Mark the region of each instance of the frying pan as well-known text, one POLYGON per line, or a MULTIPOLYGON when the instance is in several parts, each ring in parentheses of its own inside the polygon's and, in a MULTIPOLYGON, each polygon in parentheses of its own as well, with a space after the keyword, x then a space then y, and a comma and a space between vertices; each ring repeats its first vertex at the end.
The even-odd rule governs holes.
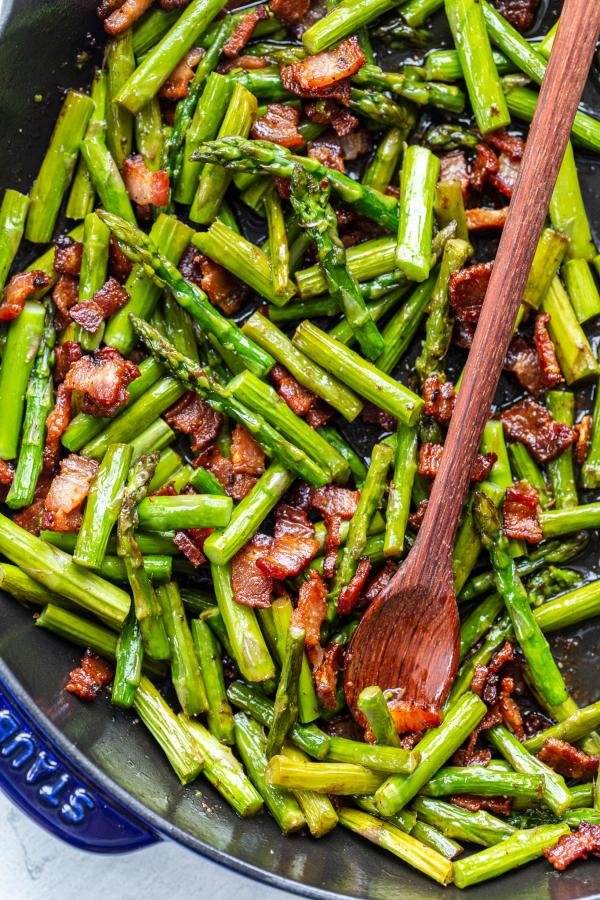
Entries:
MULTIPOLYGON (((269 815, 242 821, 204 781, 181 788, 161 752, 140 723, 101 697, 87 706, 63 691, 68 671, 79 661, 81 653, 52 635, 32 626, 32 613, 7 596, 0 596, 0 787, 38 823, 76 847, 107 854, 134 850, 159 840, 172 839, 228 867, 272 885, 309 897, 419 900, 441 894, 441 889, 390 856, 339 828, 319 842, 304 836, 283 838, 269 815)), ((87 86, 103 40, 94 12, 95 0, 0 0, 0 186, 28 190, 40 163, 61 102, 60 87, 87 86)), ((591 860, 560 876, 542 861, 468 892, 472 899, 512 896, 513 900, 566 900, 600 895, 600 866, 591 860)), ((556 654, 563 659, 575 696, 581 704, 598 698, 600 623, 596 621, 555 641, 556 654)), ((583 158, 582 179, 590 213, 595 220, 596 238, 600 237, 600 203, 596 160, 583 158)), ((599 577, 597 540, 575 564, 592 577, 599 577)), ((345 432, 358 448, 367 451, 374 434, 365 426, 345 432)), ((543 8, 537 26, 544 29, 556 18, 559 2, 543 8)), ((586 99, 593 110, 600 111, 600 95, 592 84, 586 99)), ((501 385, 498 402, 510 400, 512 387, 501 385)), ((36 248, 26 248, 25 262, 37 256, 36 248)), ((458 897, 461 893, 450 887, 443 892, 446 897, 458 897)))

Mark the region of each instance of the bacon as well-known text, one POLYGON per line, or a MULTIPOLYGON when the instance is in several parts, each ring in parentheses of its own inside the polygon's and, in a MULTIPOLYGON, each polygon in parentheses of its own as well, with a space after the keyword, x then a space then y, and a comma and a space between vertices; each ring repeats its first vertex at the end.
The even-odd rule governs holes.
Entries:
POLYGON ((257 563, 270 546, 272 539, 264 534, 255 534, 253 538, 233 557, 231 565, 231 578, 234 600, 240 604, 257 608, 268 608, 271 604, 271 596, 273 588, 273 580, 269 575, 265 575, 258 567, 257 563))
POLYGON ((343 173, 345 172, 344 158, 340 147, 332 142, 322 141, 313 141, 308 145, 307 154, 310 158, 315 159, 328 168, 343 173))
POLYGON ((500 414, 505 434, 509 439, 521 442, 527 447, 537 461, 542 464, 554 459, 575 442, 577 435, 576 431, 569 426, 555 421, 545 407, 530 398, 526 398, 500 414))
POLYGON ((270 0, 269 7, 272 13, 281 21, 287 24, 292 24, 300 22, 306 15, 309 11, 311 0, 270 0))
POLYGON ((398 568, 397 564, 392 560, 387 560, 385 564, 378 574, 369 582, 363 594, 363 599, 366 605, 369 605, 381 592, 389 583, 396 572, 398 568))
POLYGON ((493 656, 487 666, 477 664, 471 683, 471 690, 483 699, 489 705, 495 704, 497 697, 497 682, 491 682, 491 686, 488 686, 488 681, 498 674, 503 667, 514 659, 514 648, 510 641, 506 641, 500 649, 493 656))
POLYGON ((477 208, 466 210, 467 227, 469 231, 479 231, 493 229, 502 229, 506 222, 508 211, 508 207, 504 207, 499 209, 477 208))
POLYGON ((55 250, 53 267, 57 273, 74 277, 79 276, 80 272, 83 250, 83 244, 65 235, 58 238, 55 244, 55 250))
POLYGON ((431 416, 440 424, 447 424, 451 419, 455 403, 455 394, 453 382, 443 381, 436 375, 429 375, 423 384, 422 395, 425 403, 424 410, 425 414, 431 416))
POLYGON ((53 480, 45 500, 45 505, 42 526, 53 531, 77 531, 81 523, 81 507, 88 495, 91 483, 99 466, 98 461, 71 454, 61 461, 59 473, 53 480))
POLYGON ((208 529, 189 529, 185 531, 177 531, 172 541, 179 549, 192 565, 196 568, 203 564, 206 560, 203 550, 205 540, 214 529, 206 528, 208 529))
POLYGON ((362 592, 371 571, 371 560, 367 557, 363 557, 359 561, 356 571, 349 584, 343 587, 338 598, 337 611, 339 615, 349 615, 358 603, 362 592))
POLYGON ((200 287, 207 295, 210 301, 226 315, 231 316, 238 311, 247 298, 249 292, 247 286, 221 266, 199 252, 191 245, 184 254, 180 263, 179 269, 185 279, 200 287))
POLYGON ((489 180, 490 184, 505 196, 511 199, 518 176, 520 168, 520 161, 512 159, 507 153, 501 153, 497 172, 490 175, 489 180))
POLYGON ((494 797, 484 797, 472 795, 451 795, 449 798, 450 802, 455 805, 473 812, 484 810, 495 815, 511 815, 513 801, 512 798, 494 797))
POLYGON ((325 51, 293 63, 281 69, 281 77, 285 88, 301 95, 305 92, 313 95, 355 75, 367 60, 357 38, 353 36, 344 41, 334 49, 325 51))
POLYGON ((440 724, 441 718, 440 712, 415 700, 406 700, 394 698, 388 701, 388 708, 392 716, 396 730, 400 735, 409 732, 423 731, 440 724))
POLYGON ((349 520, 354 516, 360 495, 360 491, 355 491, 335 485, 329 485, 324 487, 312 490, 310 501, 312 507, 321 513, 324 517, 331 516, 338 516, 343 520, 349 520))
POLYGON ((557 871, 563 871, 574 862, 579 859, 587 859, 589 854, 600 857, 600 826, 588 823, 582 822, 577 831, 562 836, 555 846, 543 850, 544 855, 557 871))
POLYGON ((452 756, 451 764, 458 766, 479 766, 486 767, 492 759, 492 755, 490 750, 486 748, 478 750, 469 747, 460 749, 452 756))
POLYGON ((526 482, 522 481, 510 486, 507 490, 503 504, 503 530, 505 535, 511 539, 524 540, 529 543, 536 544, 542 540, 543 536, 539 518, 540 507, 538 492, 526 482))
POLYGON ((114 36, 123 32, 129 28, 149 9, 152 4, 152 0, 126 0, 118 9, 112 12, 104 21, 104 28, 109 35, 114 36))
MULTIPOLYGON (((443 445, 428 442, 424 442, 419 449, 419 458, 418 471, 419 475, 429 478, 434 478, 438 472, 443 451, 443 445)), ((471 481, 480 482, 486 479, 496 461, 497 457, 495 453, 488 453, 484 455, 478 454, 471 473, 471 481)))
POLYGON ((292 618, 293 624, 305 630, 305 647, 309 650, 320 648, 320 631, 327 614, 327 605, 326 601, 327 589, 320 575, 312 569, 308 574, 308 580, 302 582, 299 590, 298 603, 293 612, 292 618))
POLYGON ((190 0, 158 0, 158 6, 162 9, 166 11, 170 11, 182 9, 189 4, 190 0))
POLYGON ((424 499, 419 502, 417 509, 408 516, 408 526, 417 533, 422 524, 428 504, 428 499, 424 499))
POLYGON ((395 430, 397 426, 397 422, 394 416, 368 401, 366 401, 361 412, 361 419, 368 424, 376 425, 386 431, 390 432, 395 430))
POLYGON ((337 677, 342 665, 343 650, 341 644, 333 643, 324 650, 321 661, 313 667, 313 677, 318 698, 323 707, 327 709, 337 709, 337 677))
POLYGON ((5 486, 11 486, 14 475, 14 468, 13 464, 4 460, 0 460, 0 485, 5 486))
POLYGON ((487 144, 481 143, 476 146, 476 156, 472 166, 470 178, 470 184, 474 190, 481 192, 488 182, 490 177, 498 172, 499 166, 498 158, 492 149, 487 144))
POLYGON ((132 261, 127 257, 119 245, 115 237, 111 234, 109 241, 109 273, 121 283, 125 282, 131 272, 133 265, 132 261))
POLYGON ((44 512, 44 499, 37 499, 30 505, 21 509, 12 516, 12 520, 22 528, 35 535, 39 535, 42 528, 42 523, 44 512))
POLYGON ((510 134, 504 129, 500 129, 493 132, 489 132, 485 138, 487 143, 502 153, 506 153, 512 160, 520 160, 524 154, 525 142, 522 137, 510 134))
POLYGON ((59 314, 57 317, 57 329, 61 330, 68 325, 70 321, 69 310, 78 303, 78 289, 79 291, 78 279, 72 276, 65 275, 61 275, 53 288, 52 299, 57 308, 59 314))
POLYGON ((72 307, 69 312, 71 319, 81 326, 84 330, 93 333, 98 331, 102 324, 108 317, 121 308, 128 302, 129 296, 124 287, 114 278, 110 277, 101 289, 95 292, 92 299, 79 303, 72 307))
POLYGON ((82 411, 95 416, 112 417, 129 398, 127 385, 140 375, 139 370, 131 361, 123 358, 119 352, 110 347, 105 347, 83 357, 72 366, 63 383, 66 389, 83 393, 82 411))
POLYGON ((551 317, 546 313, 537 315, 534 330, 534 340, 539 362, 542 380, 544 387, 550 389, 563 382, 564 380, 556 355, 554 344, 550 337, 547 327, 551 317))
POLYGON ((327 423, 332 417, 334 413, 333 409, 327 404, 318 398, 315 403, 307 413, 305 419, 308 425, 314 429, 318 429, 327 423))
POLYGON ((80 665, 69 673, 69 681, 65 688, 68 692, 76 695, 79 699, 91 701, 97 696, 101 688, 111 682, 114 676, 114 670, 112 666, 95 654, 92 650, 87 649, 80 665))
POLYGON ((228 495, 237 501, 243 499, 249 492, 256 482, 256 478, 246 474, 234 474, 232 460, 223 456, 218 447, 214 446, 204 451, 195 461, 195 465, 205 466, 219 481, 228 495))
POLYGON ((504 365, 505 370, 513 374, 524 388, 535 396, 540 396, 543 392, 542 374, 537 352, 524 338, 517 336, 511 340, 504 365))
POLYGON ((305 511, 281 503, 276 512, 276 521, 274 529, 274 540, 267 548, 265 554, 257 560, 257 565, 260 571, 267 575, 279 580, 299 575, 316 555, 319 549, 319 543, 314 536, 314 528, 305 511))
POLYGON ((226 74, 238 68, 250 70, 255 70, 267 67, 270 64, 266 58, 249 55, 241 55, 220 63, 215 71, 221 74, 226 74))
POLYGON ((312 407, 316 401, 316 395, 304 387, 282 366, 278 364, 273 367, 270 374, 271 378, 275 385, 277 393, 298 416, 304 417, 312 407))
POLYGON ((330 125, 338 136, 342 137, 348 135, 357 129, 360 123, 358 119, 347 109, 342 106, 334 100, 329 99, 305 104, 304 111, 307 118, 317 124, 330 125))
POLYGON ((233 58, 239 55, 241 51, 251 39, 255 28, 259 21, 264 20, 268 18, 268 12, 264 4, 250 9, 243 17, 237 25, 223 48, 223 54, 229 58, 233 58))
POLYGON ((265 454, 263 450, 246 429, 237 424, 232 431, 231 452, 231 457, 234 474, 242 475, 260 476, 265 470, 265 454))
POLYGON ((187 392, 165 413, 163 417, 169 426, 183 434, 190 436, 190 441, 193 452, 198 452, 205 449, 216 439, 223 424, 223 415, 216 411, 205 401, 193 392, 187 392))
POLYGON ((472 734, 467 749, 472 753, 479 734, 497 724, 504 723, 522 741, 525 737, 523 720, 519 707, 511 696, 515 689, 515 680, 509 676, 501 677, 500 673, 504 666, 514 659, 514 649, 511 643, 507 641, 493 657, 487 666, 477 665, 471 683, 471 690, 482 698, 489 708, 488 712, 472 734))
POLYGON ((464 198, 466 196, 469 184, 469 176, 465 154, 462 150, 456 150, 443 154, 440 158, 440 173, 439 178, 440 182, 459 181, 464 198))
POLYGON ((449 280, 449 299, 457 320, 464 330, 465 342, 459 345, 469 347, 474 333, 474 327, 478 321, 491 275, 493 263, 479 263, 452 273, 449 280))
POLYGON ((110 15, 113 11, 118 9, 125 0, 101 0, 97 8, 97 14, 100 19, 104 19, 110 15))
POLYGON ((194 70, 204 55, 204 50, 199 47, 192 47, 171 73, 159 91, 159 96, 165 100, 178 101, 184 98, 188 95, 189 85, 194 76, 194 70))
POLYGON ((151 205, 160 207, 168 205, 170 183, 168 174, 165 170, 153 171, 147 168, 146 164, 141 154, 134 154, 126 158, 122 168, 122 174, 126 189, 132 201, 140 205, 151 205))
POLYGON ((61 344, 56 345, 54 351, 54 360, 53 375, 55 383, 59 383, 63 381, 72 365, 77 361, 82 358, 83 352, 79 343, 75 341, 66 341, 61 344))
POLYGON ((44 471, 49 472, 53 470, 57 464, 60 451, 60 441, 69 424, 71 417, 71 392, 66 389, 63 384, 60 384, 56 393, 54 406, 46 419, 46 436, 43 454, 43 465, 44 471))
POLYGON ((517 29, 521 31, 525 31, 530 28, 533 23, 535 14, 541 0, 493 0, 493 4, 504 17, 511 24, 517 29))
POLYGON ((591 780, 596 777, 600 761, 597 757, 591 756, 569 743, 565 741, 551 737, 546 739, 538 755, 538 759, 563 776, 578 780, 582 779, 591 780))
POLYGON ((584 415, 580 422, 575 425, 575 429, 577 433, 577 439, 574 451, 575 460, 579 465, 583 465, 587 457, 591 441, 592 429, 592 415, 584 415))
POLYGON ((267 140, 288 148, 296 148, 304 145, 305 141, 302 135, 298 130, 298 125, 300 118, 300 110, 278 103, 268 105, 265 115, 261 116, 254 124, 251 131, 251 137, 260 140, 267 140))
POLYGON ((21 313, 26 301, 40 290, 47 288, 52 280, 41 270, 14 274, 3 291, 0 306, 0 321, 9 321, 14 319, 21 313))

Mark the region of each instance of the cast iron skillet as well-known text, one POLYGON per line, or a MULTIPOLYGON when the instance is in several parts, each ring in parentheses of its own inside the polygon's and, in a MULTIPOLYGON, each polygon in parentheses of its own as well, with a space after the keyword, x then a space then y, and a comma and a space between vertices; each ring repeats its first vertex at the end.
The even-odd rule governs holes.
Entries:
MULTIPOLYGON (((340 829, 318 842, 305 837, 283 838, 268 815, 246 821, 237 817, 203 780, 187 788, 180 787, 162 754, 140 723, 102 699, 86 706, 63 690, 67 674, 81 655, 60 639, 33 627, 31 613, 6 596, 0 600, 0 787, 40 823, 75 845, 100 852, 120 852, 143 846, 163 837, 172 838, 225 865, 270 884, 311 897, 403 898, 417 900, 439 894, 441 889, 391 857, 340 829)), ((0 187, 28 189, 40 163, 61 101, 57 86, 88 86, 101 34, 94 15, 95 0, 0 0, 0 121, 3 127, 0 148, 0 187)), ((516 900, 592 897, 600 887, 599 866, 593 862, 581 863, 560 877, 543 861, 469 892, 471 898, 511 896, 516 900)), ((598 663, 595 651, 600 639, 600 625, 597 621, 568 636, 576 642, 560 639, 556 646, 570 672, 572 686, 581 704, 598 698, 598 663)), ((584 168, 585 191, 597 230, 600 225, 600 201, 594 193, 594 169, 590 164, 584 168)), ((577 564, 597 578, 597 542, 577 564)), ((350 435, 357 447, 369 448, 369 434, 364 430, 350 435)), ((599 95, 592 89, 587 101, 600 112, 599 95)), ((458 897, 461 893, 449 887, 444 895, 458 897)), ((544 26, 553 20, 552 9, 545 14, 544 26)), ((503 387, 498 399, 505 402, 507 387, 503 387)))

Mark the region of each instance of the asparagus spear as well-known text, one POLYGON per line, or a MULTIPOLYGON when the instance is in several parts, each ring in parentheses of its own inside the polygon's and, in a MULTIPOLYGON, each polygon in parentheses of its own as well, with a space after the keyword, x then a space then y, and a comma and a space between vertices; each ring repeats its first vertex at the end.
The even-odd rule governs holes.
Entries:
POLYGON ((10 268, 19 248, 23 234, 30 200, 27 196, 11 189, 7 189, 4 194, 0 210, 0 232, 3 237, 0 247, 0 291, 4 287, 10 268))
POLYGON ((169 584, 159 586, 156 591, 164 625, 170 647, 171 677, 179 702, 186 715, 191 716, 207 711, 208 703, 205 689, 191 634, 177 585, 174 581, 169 584))
POLYGON ((143 58, 160 40, 167 32, 179 17, 182 9, 178 8, 167 11, 159 7, 152 7, 143 17, 136 22, 133 28, 133 37, 134 53, 138 59, 143 58))
POLYGON ((402 6, 402 18, 410 27, 414 28, 425 23, 431 15, 441 8, 444 4, 443 0, 408 0, 410 1, 402 6))
POLYGON ((112 688, 111 702, 116 705, 125 708, 131 707, 141 680, 143 656, 143 646, 141 632, 134 611, 131 610, 126 620, 117 642, 116 653, 116 665, 112 688))
POLYGON ((600 295, 589 264, 586 259, 578 258, 573 258, 566 261, 562 267, 562 274, 564 278, 567 291, 572 303, 577 319, 581 324, 600 313, 600 295))
MULTIPOLYGON (((316 838, 322 837, 334 828, 338 822, 338 816, 331 802, 327 796, 306 790, 293 790, 293 794, 303 813, 308 827, 312 836, 316 838)), ((281 751, 283 755, 298 763, 307 761, 306 755, 296 748, 286 745, 281 751)))
POLYGON ((367 469, 362 459, 356 452, 343 436, 334 426, 328 424, 322 426, 317 430, 317 434, 323 436, 328 443, 344 458, 348 465, 351 473, 358 487, 362 485, 366 476, 367 469))
MULTIPOLYGON (((572 447, 568 447, 560 456, 549 462, 547 466, 555 502, 554 509, 569 509, 578 506, 578 497, 575 477, 572 447)), ((569 391, 547 391, 546 396, 546 404, 554 419, 559 422, 570 426, 574 426, 575 406, 575 398, 569 391)))
POLYGON ((366 719, 377 743, 394 747, 400 747, 400 741, 391 715, 383 693, 378 686, 372 686, 364 689, 359 696, 357 703, 358 708, 366 719))
POLYGON ((516 829, 508 823, 482 810, 474 812, 437 799, 419 796, 415 801, 412 808, 416 811, 419 819, 440 829, 444 836, 487 847, 501 843, 515 833, 516 829))
MULTIPOLYGON (((153 583, 165 583, 171 580, 171 576, 173 569, 173 556, 147 555, 143 559, 144 570, 153 583)), ((119 583, 128 583, 128 578, 125 563, 120 557, 106 554, 97 572, 104 578, 119 583)))
MULTIPOLYGON (((280 665, 284 665, 287 653, 287 644, 289 631, 292 626, 293 607, 289 596, 282 596, 273 601, 270 609, 261 611, 260 616, 261 625, 268 639, 272 644, 280 665)), ((306 656, 302 654, 298 684, 298 719, 300 723, 309 723, 319 717, 319 706, 316 694, 312 671, 306 656)))
POLYGON ((590 446, 584 463, 581 470, 581 474, 582 486, 587 489, 592 489, 600 486, 600 380, 596 381, 594 408, 592 420, 592 433, 590 446))
MULTIPOLYGON (((428 81, 445 82, 451 83, 462 80, 463 75, 459 55, 455 49, 447 48, 429 51, 425 59, 425 76, 428 81)), ((499 75, 504 75, 514 72, 515 67, 500 50, 492 48, 492 57, 499 75)))
POLYGON ((135 462, 144 455, 152 452, 162 450, 175 440, 175 433, 167 424, 164 420, 159 418, 151 425, 135 438, 131 441, 132 453, 132 462, 135 462))
POLYGON ((309 54, 316 54, 339 42, 359 29, 373 21, 386 12, 394 8, 396 4, 391 0, 344 0, 330 9, 326 15, 304 32, 303 43, 306 50, 309 54))
POLYGON ((159 97, 155 97, 146 104, 135 117, 134 122, 135 143, 138 151, 141 155, 147 168, 151 171, 158 171, 161 167, 165 152, 165 133, 163 126, 159 97))
POLYGON ((569 142, 567 146, 552 195, 549 208, 549 214, 554 228, 563 233, 570 239, 565 253, 568 259, 590 259, 596 254, 582 193, 572 144, 569 142))
POLYGON ((272 724, 268 736, 265 751, 268 759, 281 751, 286 736, 298 715, 298 685, 304 654, 304 643, 305 633, 303 629, 291 624, 288 630, 280 677, 275 698, 272 724))
POLYGON ((167 294, 163 298, 161 308, 164 326, 164 336, 175 348, 194 362, 199 364, 200 360, 198 345, 195 334, 193 321, 187 312, 181 308, 171 295, 167 294))
POLYGON ((568 297, 559 278, 555 277, 541 307, 551 317, 547 327, 554 343, 560 368, 568 384, 571 385, 579 381, 597 375, 599 370, 597 361, 591 349, 588 339, 578 322, 568 297))
POLYGON ((402 171, 399 224, 396 263, 409 279, 420 282, 427 280, 433 261, 431 243, 432 239, 434 195, 440 168, 440 161, 428 148, 412 145, 405 151, 402 171))
MULTIPOLYGON (((381 372, 389 374, 393 371, 406 352, 418 329, 430 301, 436 280, 435 272, 430 277, 416 288, 404 304, 389 320, 383 331, 383 337, 385 345, 384 350, 374 363, 381 372)), ((335 336, 332 329, 330 336, 335 336)))
POLYGON ((439 853, 447 859, 452 860, 461 854, 463 850, 462 845, 444 835, 436 827, 420 821, 417 821, 410 832, 411 836, 419 840, 424 844, 439 853))
POLYGON ((455 223, 456 238, 469 242, 469 232, 461 183, 456 180, 443 180, 436 183, 434 209, 437 221, 443 229, 455 223))
POLYGON ((233 714, 227 698, 219 646, 209 626, 201 619, 194 619, 191 624, 191 631, 194 645, 199 662, 206 693, 208 706, 207 721, 210 733, 216 737, 221 743, 234 744, 234 725, 233 714))
POLYGON ((73 605, 68 600, 51 593, 44 586, 33 579, 18 567, 7 563, 0 563, 0 588, 23 604, 33 604, 37 606, 43 606, 50 604, 67 608, 73 605))
POLYGON ((115 161, 101 138, 97 137, 92 139, 86 139, 81 142, 80 149, 95 189, 104 208, 114 215, 121 217, 134 226, 136 220, 132 205, 119 170, 115 161))
MULTIPOLYGON (((80 155, 72 182, 65 212, 66 217, 72 219, 83 219, 94 210, 95 190, 88 170, 84 160, 80 155)), ((92 139, 97 136, 103 138, 106 132, 107 100, 107 72, 102 69, 96 69, 94 75, 90 91, 90 96, 94 103, 94 109, 90 117, 85 134, 85 139, 92 139)))
MULTIPOLYGON (((358 244, 346 250, 346 265, 351 275, 359 282, 364 282, 395 271, 396 265, 395 255, 396 247, 396 240, 390 237, 379 237, 358 244)), ((296 272, 296 279, 301 297, 306 298, 321 295, 328 290, 327 281, 320 265, 314 265, 296 272)))
POLYGON ((580 741, 600 726, 600 700, 585 707, 575 709, 573 713, 562 721, 525 740, 523 746, 531 753, 537 753, 548 738, 556 738, 572 743, 580 741))
MULTIPOLYGON (((417 823, 417 813, 404 809, 394 816, 385 819, 390 823, 404 832, 409 833, 413 831, 417 823)), ((371 796, 354 797, 354 801, 358 807, 374 816, 379 816, 377 808, 373 799, 371 796)))
POLYGON ((231 498, 226 496, 192 494, 190 495, 162 496, 146 497, 138 506, 138 517, 140 523, 146 530, 164 532, 200 528, 222 528, 227 526, 230 520, 233 504, 231 498))
MULTIPOLYGON (((93 212, 85 215, 84 224, 83 249, 79 282, 79 301, 83 302, 92 299, 96 291, 100 290, 106 281, 108 263, 110 231, 93 212)), ((83 349, 92 350, 98 347, 103 336, 104 330, 104 324, 96 332, 91 334, 80 327, 77 331, 77 337, 83 349)))
POLYGON ((17 455, 26 397, 27 388, 36 359, 37 352, 44 335, 46 310, 44 306, 34 301, 27 301, 18 317, 11 322, 8 329, 6 342, 3 349, 0 371, 0 407, 2 411, 0 418, 0 459, 15 459, 17 455))
POLYGON ((538 493, 539 500, 542 508, 548 507, 551 502, 549 491, 543 474, 540 468, 524 445, 517 443, 508 444, 508 450, 511 466, 520 480, 526 480, 538 493))
POLYGON ((350 763, 307 762, 298 763, 282 755, 278 755, 271 758, 266 770, 267 783, 280 788, 286 788, 291 790, 306 789, 319 793, 343 795, 364 794, 372 794, 384 780, 384 775, 370 771, 363 766, 350 763))
POLYGON ((566 628, 587 620, 599 614, 600 610, 600 581, 597 580, 564 594, 544 604, 534 611, 534 616, 540 628, 546 632, 550 632, 566 628))
POLYGON ((273 184, 263 197, 263 208, 267 222, 269 241, 272 281, 272 287, 275 295, 285 295, 288 287, 289 277, 289 249, 284 217, 280 199, 273 184))
POLYGON ((479 796, 498 796, 518 798, 532 804, 541 797, 545 786, 544 777, 539 774, 525 774, 491 770, 480 766, 465 767, 451 767, 440 769, 422 789, 422 795, 436 797, 460 794, 475 794, 479 796))
POLYGON ((106 46, 105 61, 107 72, 106 121, 106 145, 119 170, 122 168, 124 160, 131 154, 133 141, 133 118, 130 112, 115 101, 119 92, 135 70, 135 63, 132 31, 128 29, 109 41, 106 46))
POLYGON ((392 127, 382 137, 376 149, 372 160, 364 173, 362 183, 384 194, 392 181, 402 155, 404 136, 403 130, 397 127, 392 127))

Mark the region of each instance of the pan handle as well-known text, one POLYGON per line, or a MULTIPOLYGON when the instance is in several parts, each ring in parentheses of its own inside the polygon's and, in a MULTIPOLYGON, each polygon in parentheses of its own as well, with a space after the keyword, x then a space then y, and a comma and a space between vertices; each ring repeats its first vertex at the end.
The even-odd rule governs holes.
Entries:
POLYGON ((123 853, 149 845, 161 838, 125 809, 103 794, 54 743, 23 711, 7 685, 0 681, 0 789, 35 822, 71 845, 84 850, 101 853, 123 853))

